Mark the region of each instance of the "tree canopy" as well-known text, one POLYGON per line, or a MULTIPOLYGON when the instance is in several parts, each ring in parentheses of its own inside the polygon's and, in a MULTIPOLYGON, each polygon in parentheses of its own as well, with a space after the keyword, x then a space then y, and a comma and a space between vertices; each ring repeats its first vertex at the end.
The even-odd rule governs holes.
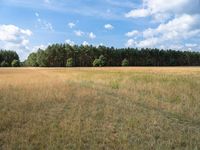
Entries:
POLYGON ((15 59, 15 62, 19 62, 19 58, 18 54, 14 51, 6 50, 8 51, 4 50, 0 50, 0 66, 3 67, 13 67, 11 66, 15 63, 13 62, 15 59))
POLYGON ((198 52, 181 51, 169 50, 164 50, 144 48, 140 50, 136 48, 119 48, 117 49, 112 47, 98 46, 100 47, 90 46, 76 46, 78 45, 71 46, 67 44, 55 44, 48 46, 46 50, 39 49, 36 53, 31 53, 26 61, 26 65, 36 67, 36 66, 45 67, 64 67, 73 64, 74 67, 80 67, 103 66, 196 66, 200 65, 200 53, 198 52))
MULTIPOLYGON (((44 50, 40 49, 36 52, 31 53, 26 60, 22 63, 24 66, 39 67, 76 67, 109 66, 200 66, 200 52, 185 51, 164 50, 145 48, 141 49, 133 48, 119 48, 100 46, 96 47, 91 45, 90 46, 76 45, 72 46, 67 44, 54 44, 49 46, 44 50)), ((0 66, 3 67, 19 66, 19 57, 17 53, 13 51, 0 50, 0 66)))

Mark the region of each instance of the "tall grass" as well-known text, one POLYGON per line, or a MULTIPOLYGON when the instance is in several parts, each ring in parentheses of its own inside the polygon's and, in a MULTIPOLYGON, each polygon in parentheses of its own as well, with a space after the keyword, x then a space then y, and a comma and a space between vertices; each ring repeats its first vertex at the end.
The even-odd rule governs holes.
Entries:
POLYGON ((51 69, 42 68, 38 69, 30 68, 22 69, 0 69, 0 149, 121 149, 200 149, 200 68, 99 68, 51 69))

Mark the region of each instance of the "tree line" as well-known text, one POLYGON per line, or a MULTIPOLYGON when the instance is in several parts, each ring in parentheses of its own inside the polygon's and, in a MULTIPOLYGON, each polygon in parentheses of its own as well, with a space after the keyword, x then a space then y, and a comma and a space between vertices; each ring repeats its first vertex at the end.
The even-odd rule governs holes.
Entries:
POLYGON ((36 52, 30 54, 25 62, 25 66, 40 67, 66 67, 64 66, 73 67, 80 67, 103 66, 200 66, 200 53, 198 52, 183 51, 167 50, 152 49, 146 48, 141 49, 133 48, 125 48, 117 49, 113 47, 109 47, 101 46, 96 47, 91 45, 89 46, 85 46, 81 45, 81 46, 76 45, 72 46, 67 44, 54 44, 49 46, 44 50, 40 49, 36 52))
POLYGON ((9 51, 4 50, 0 50, 0 67, 18 67, 20 66, 20 62, 18 54, 14 51, 7 50, 9 51))
POLYGON ((68 44, 54 44, 49 46, 44 50, 40 49, 36 52, 31 53, 25 61, 19 64, 19 57, 16 52, 12 51, 6 51, 0 50, 0 63, 2 67, 18 66, 43 67, 90 67, 94 66, 98 67, 103 66, 200 66, 200 53, 198 52, 185 51, 165 50, 145 48, 140 49, 134 48, 119 48, 100 46, 96 47, 91 45, 86 46, 80 45, 81 46, 76 45, 72 46, 68 44))

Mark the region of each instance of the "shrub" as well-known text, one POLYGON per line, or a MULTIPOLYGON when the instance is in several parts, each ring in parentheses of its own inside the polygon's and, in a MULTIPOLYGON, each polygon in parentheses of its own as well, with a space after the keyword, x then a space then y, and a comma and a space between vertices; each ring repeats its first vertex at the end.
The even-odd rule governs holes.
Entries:
POLYGON ((71 58, 67 59, 66 66, 67 67, 73 67, 74 65, 73 60, 74 59, 71 58))
POLYGON ((100 59, 95 59, 93 62, 93 66, 96 67, 97 67, 101 66, 100 59))
POLYGON ((129 61, 126 59, 125 58, 122 62, 122 66, 129 66, 129 61))
POLYGON ((13 60, 11 64, 13 68, 14 67, 19 67, 20 66, 20 62, 17 60, 13 60))
POLYGON ((5 61, 1 62, 1 65, 0 66, 3 67, 9 67, 9 64, 5 61))
POLYGON ((101 55, 99 58, 101 66, 106 66, 106 57, 105 59, 104 55, 101 55))
POLYGON ((95 59, 93 62, 93 66, 95 67, 99 67, 106 66, 106 58, 102 55, 98 58, 100 59, 95 59))

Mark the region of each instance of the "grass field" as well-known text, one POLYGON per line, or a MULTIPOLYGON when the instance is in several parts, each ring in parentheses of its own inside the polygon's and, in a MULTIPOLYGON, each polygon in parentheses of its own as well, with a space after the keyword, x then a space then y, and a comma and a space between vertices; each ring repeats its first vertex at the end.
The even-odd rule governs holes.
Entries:
POLYGON ((63 68, 53 69, 38 68, 6 69, 0 69, 0 149, 86 149, 117 149, 121 150, 132 149, 188 149, 195 150, 200 149, 200 68, 181 68, 81 68, 67 69, 63 68))

